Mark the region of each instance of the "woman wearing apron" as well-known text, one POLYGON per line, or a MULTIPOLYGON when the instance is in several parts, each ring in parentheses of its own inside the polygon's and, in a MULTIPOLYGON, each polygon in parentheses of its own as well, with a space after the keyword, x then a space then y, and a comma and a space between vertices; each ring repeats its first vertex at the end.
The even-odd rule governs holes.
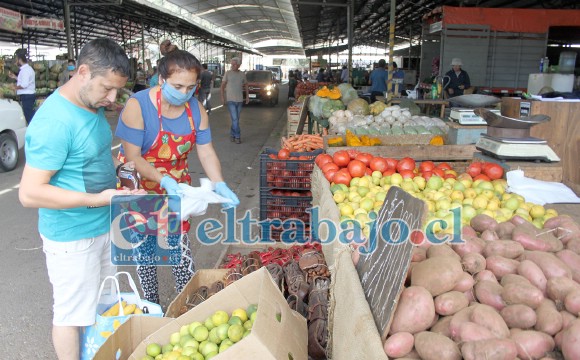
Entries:
MULTIPOLYGON (((175 195, 181 195, 178 183, 191 184, 187 161, 189 153, 195 148, 205 173, 215 185, 215 192, 233 201, 229 206, 237 206, 239 202, 238 198, 228 187, 223 179, 220 162, 212 145, 207 113, 199 110, 201 106, 197 98, 192 98, 202 66, 195 57, 186 51, 175 49, 167 53, 158 63, 159 85, 136 93, 127 103, 119 119, 116 135, 121 139, 121 147, 119 157, 122 161, 135 161, 135 167, 141 176, 141 187, 151 193, 175 195)), ((146 300, 159 303, 157 269, 153 261, 153 254, 157 245, 157 237, 150 235, 140 235, 147 236, 143 245, 138 247, 141 256, 146 254, 138 264, 137 271, 146 300)), ((172 268, 176 283, 176 289, 179 293, 187 283, 195 271, 187 233, 190 227, 189 221, 184 221, 182 225, 182 236, 168 235, 169 246, 176 247, 181 244, 181 258, 172 268)))

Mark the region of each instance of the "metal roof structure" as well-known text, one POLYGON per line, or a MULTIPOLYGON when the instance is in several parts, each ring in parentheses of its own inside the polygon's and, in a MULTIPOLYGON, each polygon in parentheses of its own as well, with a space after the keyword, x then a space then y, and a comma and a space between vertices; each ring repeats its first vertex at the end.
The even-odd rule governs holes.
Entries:
MULTIPOLYGON (((345 5, 350 4, 350 0, 291 0, 295 9, 304 47, 307 53, 312 49, 327 47, 331 44, 345 44, 347 37, 347 10, 345 5), (344 6, 331 6, 340 4, 344 6)), ((421 33, 422 16, 442 5, 470 7, 565 9, 580 9, 580 2, 576 0, 396 0, 396 19, 396 42, 408 41, 410 37, 415 38, 421 33)), ((386 48, 389 34, 390 2, 386 0, 352 0, 354 9, 354 31, 353 46, 365 45, 386 48)))
MULTIPOLYGON (((158 41, 171 36, 185 47, 185 43, 190 40, 197 44, 201 42, 215 46, 258 54, 276 55, 289 54, 312 54, 314 49, 342 46, 347 45, 347 5, 352 7, 354 32, 352 46, 374 46, 383 49, 387 47, 390 12, 390 2, 386 0, 93 0, 2 0, 0 7, 19 11, 22 15, 63 20, 65 4, 70 5, 71 35, 77 48, 92 38, 108 36, 127 47, 134 45, 143 35, 158 41)), ((423 16, 439 6, 539 8, 559 9, 580 8, 580 2, 576 0, 398 0, 396 4, 396 43, 417 39, 420 33, 423 16)), ((22 34, 0 31, 0 41, 28 44, 50 45, 62 47, 66 45, 66 35, 64 31, 44 30, 27 30, 22 34)))

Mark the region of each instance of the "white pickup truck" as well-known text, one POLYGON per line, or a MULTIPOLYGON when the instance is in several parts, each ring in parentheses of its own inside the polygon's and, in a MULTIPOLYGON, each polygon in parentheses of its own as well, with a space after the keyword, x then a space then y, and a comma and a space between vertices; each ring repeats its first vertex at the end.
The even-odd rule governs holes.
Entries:
POLYGON ((4 171, 11 171, 17 166, 19 155, 19 150, 24 147, 24 141, 27 124, 21 107, 17 101, 5 99, 0 99, 0 169, 4 171))

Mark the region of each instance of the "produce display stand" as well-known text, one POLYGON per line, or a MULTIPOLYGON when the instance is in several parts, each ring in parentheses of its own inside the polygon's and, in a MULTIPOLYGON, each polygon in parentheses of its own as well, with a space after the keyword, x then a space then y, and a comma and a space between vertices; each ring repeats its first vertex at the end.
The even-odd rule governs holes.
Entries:
POLYGON ((520 169, 524 171, 526 177, 527 177, 539 180, 554 182, 563 182, 563 167, 561 162, 545 163, 546 162, 506 161, 499 160, 489 156, 484 155, 480 152, 474 153, 474 160, 496 163, 503 167, 505 172, 520 169))
MULTIPOLYGON (((434 136, 442 136, 445 142, 446 135, 420 134, 405 134, 403 135, 366 135, 370 137, 379 139, 381 141, 381 145, 369 146, 364 148, 375 148, 390 145, 390 146, 409 145, 428 145, 434 136)), ((328 146, 328 140, 337 138, 342 135, 325 135, 323 138, 324 148, 325 150, 332 149, 345 149, 349 146, 328 146)), ((346 144, 346 136, 342 134, 343 143, 346 144)), ((361 147, 355 147, 358 149, 361 147)))
POLYGON ((397 159, 408 157, 414 158, 415 160, 450 161, 464 161, 471 160, 476 150, 475 145, 443 145, 439 146, 433 145, 389 145, 385 146, 353 147, 329 147, 326 152, 331 155, 340 150, 355 149, 361 152, 365 152, 375 156, 391 157, 397 159))

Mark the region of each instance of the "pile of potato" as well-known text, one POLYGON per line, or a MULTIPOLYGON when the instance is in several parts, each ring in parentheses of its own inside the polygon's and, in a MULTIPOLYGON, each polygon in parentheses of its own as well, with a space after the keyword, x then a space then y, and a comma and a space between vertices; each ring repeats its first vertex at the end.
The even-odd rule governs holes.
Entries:
POLYGON ((546 221, 542 230, 517 215, 507 222, 497 223, 492 217, 482 214, 473 218, 462 230, 466 244, 430 246, 426 244, 415 248, 406 286, 400 297, 384 347, 385 352, 390 358, 435 360, 450 359, 486 359, 490 360, 539 359, 580 359, 580 227, 567 216, 557 216, 546 221))

